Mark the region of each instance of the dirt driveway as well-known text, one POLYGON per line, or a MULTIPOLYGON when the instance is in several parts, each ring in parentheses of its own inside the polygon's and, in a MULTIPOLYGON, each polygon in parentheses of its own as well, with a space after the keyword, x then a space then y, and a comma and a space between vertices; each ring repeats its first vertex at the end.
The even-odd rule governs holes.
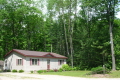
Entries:
POLYGON ((0 80, 120 80, 120 78, 88 78, 74 77, 66 76, 52 75, 44 75, 36 74, 22 73, 0 73, 0 80))

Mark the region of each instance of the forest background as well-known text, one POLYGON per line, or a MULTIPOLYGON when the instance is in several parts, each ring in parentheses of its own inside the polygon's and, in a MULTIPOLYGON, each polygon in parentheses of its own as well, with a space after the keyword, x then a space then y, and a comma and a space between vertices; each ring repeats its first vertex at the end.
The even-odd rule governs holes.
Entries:
POLYGON ((116 17, 115 16, 119 10, 119 0, 0 0, 0 54, 0 59, 3 60, 6 53, 13 49, 33 50, 35 51, 54 52, 68 57, 67 62, 70 66, 75 67, 79 67, 79 69, 83 70, 90 69, 94 67, 101 66, 105 65, 107 68, 112 69, 114 61, 115 69, 120 70, 120 19, 116 17), (112 37, 109 35, 112 34, 112 37), (112 45, 113 47, 110 46, 112 45))

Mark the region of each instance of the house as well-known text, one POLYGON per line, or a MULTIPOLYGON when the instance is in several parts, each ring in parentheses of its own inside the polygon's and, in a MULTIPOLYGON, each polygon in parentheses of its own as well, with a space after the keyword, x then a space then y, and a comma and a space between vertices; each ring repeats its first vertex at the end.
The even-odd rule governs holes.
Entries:
POLYGON ((0 71, 3 70, 4 61, 0 60, 0 71))
POLYGON ((49 70, 58 69, 63 65, 61 64, 66 64, 66 61, 67 57, 54 53, 46 52, 32 51, 26 50, 22 50, 14 49, 12 50, 5 55, 4 69, 7 70, 11 70, 15 69, 17 70, 21 70, 21 69, 25 71, 38 70, 49 70))

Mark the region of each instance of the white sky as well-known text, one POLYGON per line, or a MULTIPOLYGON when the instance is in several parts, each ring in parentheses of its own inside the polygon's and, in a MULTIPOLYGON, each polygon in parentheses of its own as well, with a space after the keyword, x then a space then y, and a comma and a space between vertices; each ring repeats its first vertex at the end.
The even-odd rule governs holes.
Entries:
POLYGON ((118 18, 120 18, 120 12, 118 12, 116 16, 118 18))
MULTIPOLYGON (((43 14, 46 14, 47 13, 46 0, 44 1, 44 5, 45 4, 43 8, 42 9, 43 14)), ((119 18, 120 18, 120 10, 118 13, 117 11, 116 17, 119 18)), ((79 9, 78 12, 80 9, 80 7, 76 7, 79 9)), ((33 0, 36 1, 40 1, 38 0, 33 0)), ((120 9, 120 6, 119 7, 120 9)))

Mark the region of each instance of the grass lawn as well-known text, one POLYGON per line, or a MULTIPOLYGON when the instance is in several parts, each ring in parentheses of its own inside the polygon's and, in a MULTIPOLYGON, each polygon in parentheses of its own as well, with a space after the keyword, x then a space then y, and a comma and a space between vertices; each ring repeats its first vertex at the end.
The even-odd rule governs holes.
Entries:
MULTIPOLYGON (((89 71, 66 71, 62 72, 50 72, 42 73, 40 74, 47 75, 60 75, 67 76, 80 77, 86 77, 90 78, 91 76, 92 75, 87 75, 85 74, 91 72, 89 71)), ((112 72, 107 75, 110 75, 105 78, 120 78, 120 71, 110 71, 112 72)), ((92 79, 94 77, 93 75, 92 79)))
POLYGON ((89 73, 91 71, 66 71, 62 72, 50 72, 42 73, 40 74, 47 75, 60 75, 67 76, 80 77, 87 77, 86 73, 89 73))
POLYGON ((109 73, 110 77, 113 78, 120 78, 120 71, 111 71, 111 73, 109 73))

